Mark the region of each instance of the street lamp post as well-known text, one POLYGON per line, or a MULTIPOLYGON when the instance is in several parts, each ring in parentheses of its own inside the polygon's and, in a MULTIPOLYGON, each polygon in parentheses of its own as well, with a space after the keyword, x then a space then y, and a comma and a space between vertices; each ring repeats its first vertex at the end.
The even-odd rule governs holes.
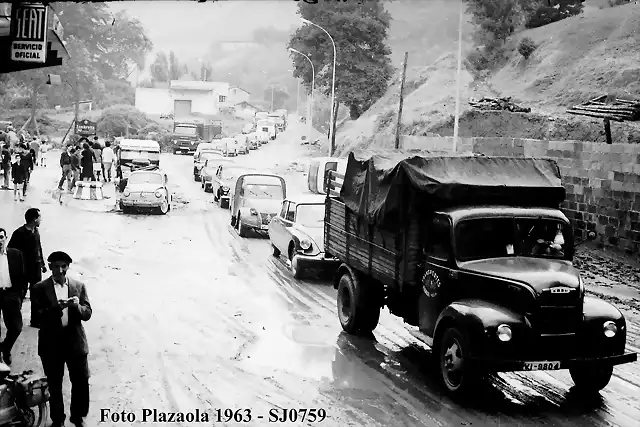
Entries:
POLYGON ((457 74, 456 83, 456 98, 454 122, 454 128, 453 145, 452 150, 454 154, 457 152, 459 129, 460 103, 461 67, 462 59, 462 42, 463 10, 463 4, 462 0, 461 1, 459 14, 458 49, 457 74))
MULTIPOLYGON (((315 77, 315 71, 314 64, 308 56, 301 52, 293 48, 289 48, 289 51, 294 52, 301 55, 306 58, 309 62, 311 66, 312 72, 312 78, 311 95, 309 111, 309 125, 312 130, 312 123, 313 105, 314 99, 315 77)), ((311 133, 308 137, 311 138, 311 133)))
POLYGON ((333 47, 333 61, 332 84, 331 104, 330 131, 330 151, 329 155, 332 156, 334 151, 335 140, 334 129, 334 120, 335 98, 335 83, 336 61, 336 47, 335 42, 331 35, 325 29, 318 25, 304 18, 300 18, 303 23, 315 26, 324 32, 329 38, 332 43, 333 47))

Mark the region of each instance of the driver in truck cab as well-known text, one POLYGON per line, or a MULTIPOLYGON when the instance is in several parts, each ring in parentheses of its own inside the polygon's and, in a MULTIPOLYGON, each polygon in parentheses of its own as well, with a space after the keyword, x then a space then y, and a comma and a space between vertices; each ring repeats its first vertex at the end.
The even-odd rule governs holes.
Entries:
POLYGON ((534 224, 531 228, 524 233, 525 239, 523 252, 531 256, 550 255, 564 257, 564 238, 562 234, 562 225, 554 222, 540 220, 534 224))

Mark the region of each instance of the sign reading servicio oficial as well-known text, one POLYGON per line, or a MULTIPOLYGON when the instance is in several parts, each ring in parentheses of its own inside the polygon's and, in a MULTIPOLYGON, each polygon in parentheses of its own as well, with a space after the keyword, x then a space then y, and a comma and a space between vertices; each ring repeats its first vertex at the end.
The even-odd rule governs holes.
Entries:
POLYGON ((47 50, 47 29, 48 7, 40 3, 14 3, 12 8, 11 31, 11 59, 14 61, 38 63, 45 63, 47 50))

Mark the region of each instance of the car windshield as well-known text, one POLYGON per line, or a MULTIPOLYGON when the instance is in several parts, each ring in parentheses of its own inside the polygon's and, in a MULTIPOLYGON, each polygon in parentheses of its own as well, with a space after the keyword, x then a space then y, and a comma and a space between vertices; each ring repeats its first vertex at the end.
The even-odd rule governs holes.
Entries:
POLYGON ((196 135, 196 128, 194 127, 179 126, 175 128, 175 133, 181 135, 192 136, 196 135))
POLYGON ((325 204, 299 204, 296 209, 296 222, 302 226, 312 228, 320 228, 324 226, 325 204))
POLYGON ((466 261, 489 258, 519 256, 553 258, 560 259, 565 258, 567 249, 565 242, 569 242, 571 234, 570 226, 559 220, 551 218, 536 218, 504 217, 502 218, 482 218, 463 220, 456 227, 456 240, 457 256, 459 260, 466 261))
POLYGON ((200 160, 205 162, 208 160, 213 160, 222 158, 222 157, 219 153, 211 152, 207 152, 209 153, 204 153, 201 155, 200 160))
POLYGON ((244 187, 244 197, 248 198, 269 199, 283 199, 283 191, 281 185, 265 184, 246 184, 244 187))
POLYGON ((162 175, 155 173, 134 173, 129 177, 128 182, 129 185, 134 184, 150 184, 163 185, 162 175))

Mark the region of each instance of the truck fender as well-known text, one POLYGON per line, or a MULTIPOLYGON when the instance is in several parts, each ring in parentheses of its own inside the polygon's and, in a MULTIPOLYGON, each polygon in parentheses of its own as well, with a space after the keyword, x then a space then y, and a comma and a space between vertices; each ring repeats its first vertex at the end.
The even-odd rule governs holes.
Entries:
POLYGON ((358 281, 358 275, 356 271, 346 264, 342 263, 338 268, 333 278, 333 285, 334 289, 338 289, 340 279, 345 273, 349 273, 353 280, 358 281))
POLYGON ((625 322, 624 316, 617 308, 608 302, 601 299, 587 296, 584 296, 583 313, 585 321, 591 322, 592 321, 602 320, 603 322, 609 320, 617 322, 625 322))
POLYGON ((481 349, 489 328, 498 326, 503 323, 510 325, 526 324, 524 316, 505 307, 486 301, 473 299, 456 301, 445 307, 438 317, 436 324, 434 336, 434 352, 442 335, 448 328, 455 327, 459 329, 469 341, 471 353, 474 354, 474 349, 481 349))

